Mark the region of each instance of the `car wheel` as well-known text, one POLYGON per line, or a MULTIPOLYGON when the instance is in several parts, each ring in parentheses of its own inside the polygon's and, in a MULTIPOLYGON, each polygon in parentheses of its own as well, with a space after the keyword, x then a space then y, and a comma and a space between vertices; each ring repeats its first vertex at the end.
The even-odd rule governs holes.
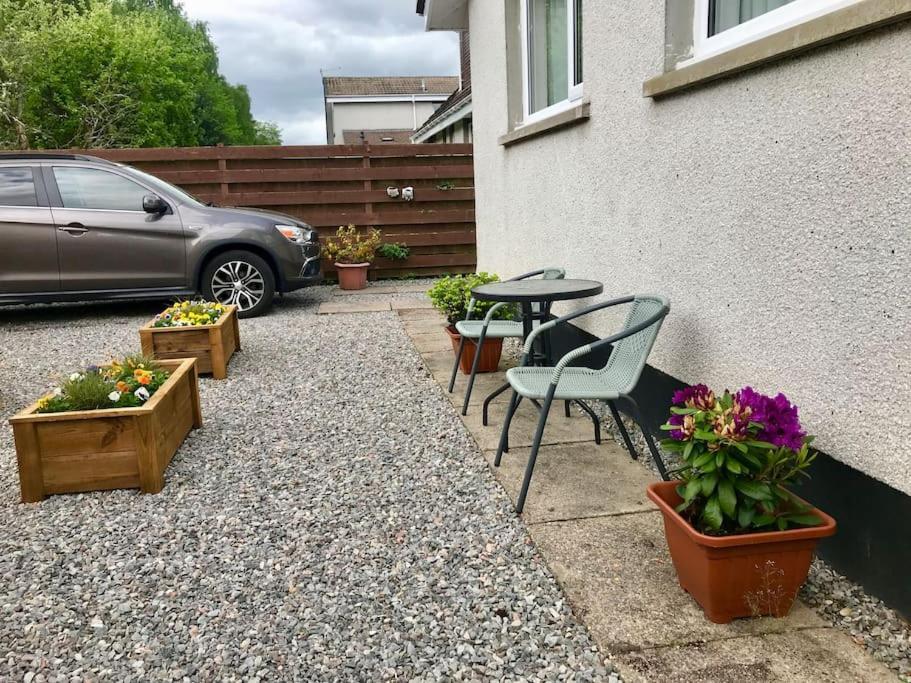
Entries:
POLYGON ((206 299, 228 305, 237 305, 239 318, 257 317, 267 311, 271 305, 275 291, 275 278, 271 268, 261 256, 245 251, 229 251, 217 256, 208 263, 203 272, 202 279, 202 291, 206 299))

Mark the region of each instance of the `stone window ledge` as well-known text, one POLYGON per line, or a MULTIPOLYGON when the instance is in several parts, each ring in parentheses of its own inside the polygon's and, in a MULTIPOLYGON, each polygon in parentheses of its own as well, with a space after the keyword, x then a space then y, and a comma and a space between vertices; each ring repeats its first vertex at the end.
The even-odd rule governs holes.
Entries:
POLYGON ((660 97, 703 83, 722 78, 763 64, 892 23, 911 18, 911 0, 866 0, 855 5, 821 16, 706 59, 657 76, 646 81, 643 85, 643 96, 648 97, 660 97))
POLYGON ((507 147, 526 140, 548 134, 561 129, 586 122, 590 117, 590 101, 583 101, 577 105, 540 121, 525 125, 499 137, 498 144, 507 147))

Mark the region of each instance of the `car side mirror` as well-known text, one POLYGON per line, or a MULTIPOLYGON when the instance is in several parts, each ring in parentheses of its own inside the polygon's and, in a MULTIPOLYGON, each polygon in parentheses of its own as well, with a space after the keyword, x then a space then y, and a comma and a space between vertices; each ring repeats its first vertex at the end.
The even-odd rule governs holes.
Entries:
POLYGON ((146 213, 153 214, 164 214, 168 212, 170 208, 168 204, 160 197, 153 194, 143 196, 143 209, 146 213))

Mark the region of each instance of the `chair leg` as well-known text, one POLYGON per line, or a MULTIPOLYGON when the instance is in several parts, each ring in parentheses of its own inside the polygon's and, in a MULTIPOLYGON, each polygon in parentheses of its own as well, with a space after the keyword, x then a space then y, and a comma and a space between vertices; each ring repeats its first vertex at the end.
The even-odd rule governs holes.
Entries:
POLYGON ((479 338, 476 342, 472 340, 475 346, 475 351, 468 383, 462 409, 462 416, 467 415, 470 399, 481 355, 481 351, 486 337, 486 328, 484 328, 479 338))
POLYGON ((488 426, 488 417, 489 405, 494 399, 507 390, 511 388, 509 383, 507 382, 487 397, 483 403, 482 422, 483 426, 488 426))
POLYGON ((595 440, 596 445, 600 445, 602 441, 601 436, 600 421, 598 417, 591 408, 584 401, 577 400, 576 402, 589 416, 593 422, 594 426, 595 440))
POLYGON ((614 401, 607 401, 614 420, 618 427, 626 447, 630 454, 632 459, 638 460, 639 454, 635 449, 625 425, 622 420, 618 410, 614 401))
POLYGON ((668 481, 669 479, 664 463, 650 434, 645 426, 641 411, 637 403, 629 396, 625 396, 626 399, 632 407, 634 415, 633 416, 640 428, 642 432, 652 456, 654 462, 658 469, 661 476, 664 481, 668 481))
POLYGON ((565 401, 564 402, 564 411, 566 419, 571 417, 571 401, 567 400, 565 401))
POLYGON ((453 393, 455 382, 464 348, 467 339, 462 335, 459 345, 448 388, 448 393, 453 393))
POLYGON ((514 391, 511 397, 506 416, 502 429, 498 448, 494 463, 495 467, 499 467, 501 463, 503 453, 509 451, 508 440, 508 435, 512 419, 518 407, 521 402, 522 398, 518 393, 514 391))
POLYGON ((523 510, 538 453, 555 391, 557 385, 551 385, 548 390, 539 418, 537 427, 525 473, 521 490, 517 501, 516 508, 517 513, 521 514, 523 510))

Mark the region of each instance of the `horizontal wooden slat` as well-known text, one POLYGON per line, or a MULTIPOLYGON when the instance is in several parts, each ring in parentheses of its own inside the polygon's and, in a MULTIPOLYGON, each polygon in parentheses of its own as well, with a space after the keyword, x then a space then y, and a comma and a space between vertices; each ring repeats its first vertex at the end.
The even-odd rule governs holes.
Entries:
MULTIPOLYGON (((269 206, 298 204, 302 205, 321 204, 362 204, 366 203, 401 204, 403 199, 389 197, 385 189, 371 191, 326 191, 274 192, 230 192, 225 197, 215 193, 196 193, 200 199, 216 201, 226 206, 269 206)), ((474 189, 436 190, 416 190, 415 195, 415 203, 434 201, 448 202, 461 201, 474 201, 474 189)))
POLYGON ((390 225, 423 225, 441 223, 475 223, 474 210, 425 212, 408 214, 348 213, 335 212, 331 213, 308 213, 304 207, 299 213, 307 223, 314 227, 337 226, 341 225, 372 226, 380 227, 390 225))
POLYGON ((292 169, 254 169, 215 171, 163 171, 155 174, 169 182, 180 185, 190 185, 208 183, 262 183, 385 180, 422 179, 456 179, 473 178, 473 164, 442 166, 411 166, 376 168, 339 168, 317 169, 312 168, 292 169))

